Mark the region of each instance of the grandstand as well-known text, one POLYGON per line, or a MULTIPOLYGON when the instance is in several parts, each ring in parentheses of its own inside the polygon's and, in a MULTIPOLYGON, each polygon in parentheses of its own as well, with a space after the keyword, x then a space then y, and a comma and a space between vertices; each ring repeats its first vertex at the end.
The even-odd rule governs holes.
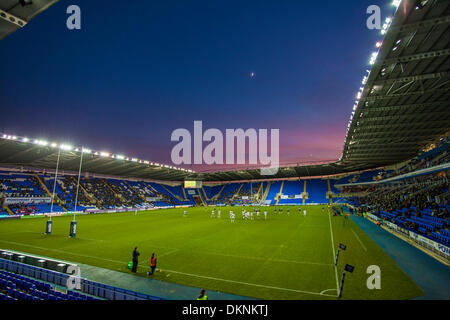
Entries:
MULTIPOLYGON (((197 171, 151 161, 8 133, 0 133, 0 300, 146 300, 189 299, 191 293, 205 287, 216 299, 286 299, 355 300, 450 299, 448 288, 450 257, 450 193, 448 177, 450 170, 449 45, 450 1, 429 1, 419 6, 412 0, 398 1, 397 7, 402 6, 384 29, 384 37, 355 103, 341 158, 336 161, 300 163, 282 166, 274 176, 263 176, 258 168, 197 171), (70 289, 67 283, 71 273, 52 270, 46 263, 52 259, 83 266, 88 272, 79 289, 70 289), (383 287, 379 290, 370 290, 366 285, 368 266, 379 265, 383 271, 383 287), (142 257, 136 275, 128 269, 131 251, 138 243, 142 257), (343 296, 339 277, 350 263, 357 267, 349 278, 343 296), (149 276, 149 258, 152 252, 158 252, 158 272, 149 276), (24 256, 37 256, 42 265, 28 264, 24 256), (78 223, 76 235, 67 232, 74 222, 78 223), (186 181, 200 182, 201 187, 186 187, 186 181), (252 212, 252 218, 246 218, 244 211, 252 212), (433 277, 421 277, 426 270, 433 277), (344 242, 348 249, 340 251, 344 242), (47 229, 51 220, 53 229, 47 229)), ((11 9, 0 4, 0 14, 7 11, 26 22, 56 1, 36 1, 32 7, 11 9)), ((0 39, 18 29, 19 25, 7 28, 3 17, 0 21, 0 39)))

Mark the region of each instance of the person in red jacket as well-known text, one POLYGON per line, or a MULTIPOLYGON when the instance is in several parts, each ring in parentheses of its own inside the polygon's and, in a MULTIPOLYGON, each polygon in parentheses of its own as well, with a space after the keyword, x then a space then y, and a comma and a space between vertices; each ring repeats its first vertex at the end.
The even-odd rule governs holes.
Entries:
POLYGON ((152 253, 152 255, 150 259, 150 266, 151 270, 152 271, 148 272, 148 275, 152 275, 154 272, 156 268, 157 260, 155 253, 152 253))

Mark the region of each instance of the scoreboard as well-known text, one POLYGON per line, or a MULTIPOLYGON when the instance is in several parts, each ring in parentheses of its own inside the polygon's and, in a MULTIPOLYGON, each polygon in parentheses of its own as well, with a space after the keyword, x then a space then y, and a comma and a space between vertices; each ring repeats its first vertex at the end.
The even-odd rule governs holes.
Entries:
POLYGON ((187 189, 197 189, 202 188, 202 181, 185 181, 184 183, 184 187, 187 189))

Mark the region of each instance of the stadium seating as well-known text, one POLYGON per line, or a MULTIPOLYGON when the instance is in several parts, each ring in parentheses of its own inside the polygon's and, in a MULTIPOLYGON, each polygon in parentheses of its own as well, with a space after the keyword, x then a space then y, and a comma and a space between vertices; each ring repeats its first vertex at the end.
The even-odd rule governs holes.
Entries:
POLYGON ((317 179, 311 179, 307 181, 306 188, 308 194, 308 198, 306 202, 307 203, 324 203, 328 202, 326 195, 328 191, 328 184, 327 180, 317 179))
POLYGON ((0 259, 0 300, 82 300, 162 300, 162 298, 108 285, 85 279, 80 279, 81 285, 81 291, 66 289, 66 285, 69 275, 9 260, 0 259))

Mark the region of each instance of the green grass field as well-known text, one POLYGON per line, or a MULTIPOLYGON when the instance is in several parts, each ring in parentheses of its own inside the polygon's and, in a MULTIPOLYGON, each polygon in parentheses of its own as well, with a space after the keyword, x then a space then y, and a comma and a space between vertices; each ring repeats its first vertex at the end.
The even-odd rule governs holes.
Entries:
POLYGON ((183 209, 171 209, 133 213, 82 215, 78 216, 77 238, 68 238, 70 216, 53 218, 53 233, 45 236, 45 218, 0 221, 0 248, 15 250, 122 271, 130 272, 127 267, 134 246, 139 246, 140 255, 138 275, 146 276, 151 253, 156 252, 158 259, 158 268, 163 270, 152 276, 157 279, 240 295, 264 299, 336 299, 338 283, 346 263, 355 266, 355 272, 346 276, 343 299, 411 299, 424 293, 350 218, 344 224, 344 218, 331 216, 326 207, 323 211, 321 206, 307 206, 307 217, 298 213, 298 207, 291 207, 289 216, 284 208, 283 214, 274 214, 274 207, 263 207, 261 211, 268 210, 268 220, 243 220, 240 207, 232 208, 236 215, 236 223, 230 223, 229 208, 221 208, 222 218, 210 218, 211 208, 188 208, 188 217, 183 217, 183 209), (381 269, 381 290, 369 290, 366 285, 367 277, 366 270, 369 265, 378 265, 381 269), (340 243, 347 244, 347 251, 341 252, 338 267, 334 266, 335 251, 340 243))

